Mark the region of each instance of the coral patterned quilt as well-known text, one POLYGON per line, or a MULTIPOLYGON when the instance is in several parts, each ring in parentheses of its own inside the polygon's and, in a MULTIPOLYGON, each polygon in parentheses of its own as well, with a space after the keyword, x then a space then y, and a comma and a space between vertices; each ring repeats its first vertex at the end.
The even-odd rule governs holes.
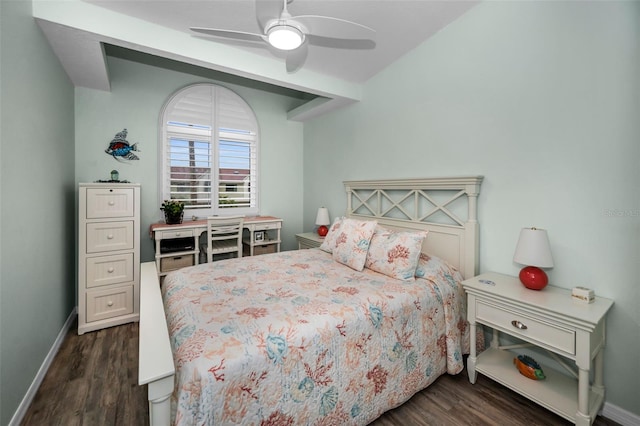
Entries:
POLYGON ((176 384, 172 408, 176 425, 349 425, 365 425, 384 412, 401 404, 445 372, 455 374, 463 369, 462 353, 469 350, 464 296, 459 273, 442 262, 430 261, 424 267, 426 279, 404 282, 367 269, 357 272, 333 260, 330 254, 317 249, 309 249, 220 261, 179 270, 167 276, 163 286, 163 296, 176 367, 176 384))

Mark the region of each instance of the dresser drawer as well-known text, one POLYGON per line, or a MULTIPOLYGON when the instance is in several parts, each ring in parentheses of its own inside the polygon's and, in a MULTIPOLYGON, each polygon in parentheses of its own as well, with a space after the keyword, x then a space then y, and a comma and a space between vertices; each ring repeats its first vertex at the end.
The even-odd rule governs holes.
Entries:
POLYGON ((133 290, 133 285, 111 288, 103 290, 94 290, 86 292, 86 321, 91 322, 133 313, 134 309, 133 290))
POLYGON ((86 215, 87 219, 102 218, 129 217, 134 216, 134 188, 115 188, 87 188, 86 215))
POLYGON ((189 237, 194 237, 194 229, 177 229, 175 230, 165 231, 161 231, 156 235, 155 239, 173 239, 189 237))
POLYGON ((95 253, 119 250, 133 249, 134 245, 134 221, 120 221, 118 222, 108 222, 88 223, 86 226, 86 253, 95 253))
POLYGON ((476 320, 489 326, 500 329, 514 336, 522 338, 528 341, 534 341, 542 346, 557 350, 571 355, 575 355, 575 332, 524 314, 516 310, 512 310, 491 304, 481 300, 477 300, 476 305, 476 320))
POLYGON ((134 253, 125 253, 127 254, 95 257, 90 257, 86 259, 86 287, 89 288, 107 285, 130 282, 134 281, 134 253))

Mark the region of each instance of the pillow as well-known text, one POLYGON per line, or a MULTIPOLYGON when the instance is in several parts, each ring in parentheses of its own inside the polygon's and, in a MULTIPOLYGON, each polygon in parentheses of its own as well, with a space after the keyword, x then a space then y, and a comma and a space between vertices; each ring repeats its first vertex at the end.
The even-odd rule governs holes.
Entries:
POLYGON ((449 283, 452 287, 456 287, 457 283, 462 281, 463 277, 457 269, 444 260, 435 256, 429 255, 422 253, 419 258, 415 276, 418 278, 424 278, 432 281, 445 282, 449 283))
POLYGON ((320 249, 329 253, 332 253, 335 246, 336 239, 339 233, 343 221, 346 217, 337 217, 334 221, 323 241, 320 247, 320 249))
POLYGON ((342 223, 335 241, 335 246, 333 250, 333 259, 357 271, 363 271, 369 247, 370 241, 375 231, 377 225, 377 221, 361 221, 353 219, 345 218, 342 223))
POLYGON ((393 278, 405 281, 414 281, 423 242, 429 231, 405 232, 393 231, 379 226, 372 237, 367 258, 365 263, 365 267, 393 278))

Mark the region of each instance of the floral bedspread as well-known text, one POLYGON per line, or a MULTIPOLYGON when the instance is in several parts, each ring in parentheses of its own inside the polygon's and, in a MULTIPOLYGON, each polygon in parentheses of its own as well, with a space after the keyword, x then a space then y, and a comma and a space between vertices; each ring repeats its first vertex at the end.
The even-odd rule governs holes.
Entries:
POLYGON ((365 425, 384 412, 401 404, 445 372, 456 374, 463 369, 462 353, 467 352, 469 343, 465 317, 464 293, 459 283, 461 275, 445 265, 430 265, 428 275, 409 284, 366 269, 357 272, 332 260, 331 255, 316 248, 221 261, 182 269, 166 276, 163 287, 163 295, 176 368, 176 385, 171 404, 176 425, 295 425, 365 425))

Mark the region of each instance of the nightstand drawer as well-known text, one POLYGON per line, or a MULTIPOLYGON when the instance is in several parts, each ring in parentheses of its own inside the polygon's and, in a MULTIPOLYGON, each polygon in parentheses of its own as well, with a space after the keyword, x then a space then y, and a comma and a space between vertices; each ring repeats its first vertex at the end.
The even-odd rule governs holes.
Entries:
POLYGON ((299 249, 307 249, 318 248, 320 245, 318 243, 311 241, 305 240, 301 240, 297 243, 299 243, 299 249))
POLYGON ((523 314, 515 310, 510 310, 499 306, 493 305, 482 300, 477 300, 476 307, 476 317, 477 321, 492 327, 500 329, 514 336, 523 338, 528 341, 534 341, 542 346, 557 350, 571 355, 575 355, 575 332, 537 319, 523 314))

